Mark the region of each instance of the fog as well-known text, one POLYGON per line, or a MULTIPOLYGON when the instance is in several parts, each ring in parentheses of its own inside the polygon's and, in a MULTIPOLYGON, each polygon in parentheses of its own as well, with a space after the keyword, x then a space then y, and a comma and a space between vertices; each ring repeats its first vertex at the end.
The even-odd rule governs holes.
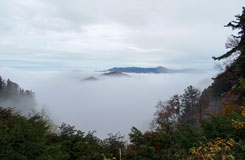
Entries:
POLYGON ((24 95, 12 95, 11 98, 1 99, 0 97, 0 106, 6 108, 10 108, 14 109, 14 111, 23 115, 27 115, 31 113, 31 114, 36 112, 36 106, 35 99, 34 99, 31 97, 24 95))
POLYGON ((206 72, 183 74, 129 74, 130 77, 99 76, 103 73, 97 72, 71 71, 40 71, 36 72, 32 71, 23 71, 6 68, 0 68, 0 75, 4 78, 8 78, 17 83, 23 88, 35 92, 38 110, 44 109, 57 126, 63 122, 76 126, 76 128, 86 132, 89 131, 96 131, 95 135, 101 138, 105 138, 108 133, 115 133, 120 132, 124 135, 128 134, 132 126, 134 126, 144 131, 148 129, 154 113, 156 109, 155 106, 159 100, 166 100, 174 94, 181 94, 187 86, 192 85, 200 89, 201 90, 206 87, 212 82, 210 78, 214 77, 214 73, 206 72), (91 76, 98 78, 98 80, 88 81, 83 81, 83 79, 91 76))

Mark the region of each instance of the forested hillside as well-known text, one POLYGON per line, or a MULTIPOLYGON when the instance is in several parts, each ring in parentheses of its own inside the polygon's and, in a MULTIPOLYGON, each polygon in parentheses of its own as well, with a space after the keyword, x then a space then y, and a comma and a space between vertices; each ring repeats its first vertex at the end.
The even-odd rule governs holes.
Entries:
MULTIPOLYGON (((51 123, 47 116, 43 114, 36 114, 26 117, 15 113, 12 109, 6 108, 0 108, 0 159, 8 160, 102 160, 117 159, 144 160, 177 160, 181 159, 194 160, 231 160, 236 159, 241 160, 245 160, 245 55, 245 7, 242 14, 236 16, 236 20, 231 22, 226 26, 238 31, 238 35, 232 37, 233 40, 228 42, 227 46, 230 50, 219 57, 214 57, 215 60, 220 60, 235 56, 226 67, 225 71, 216 76, 211 86, 206 89, 202 92, 192 86, 187 87, 181 95, 173 95, 168 101, 158 101, 157 108, 152 124, 152 129, 144 133, 134 126, 129 134, 130 144, 125 143, 125 139, 119 134, 111 135, 106 140, 101 140, 91 133, 86 133, 75 129, 72 125, 63 124, 58 127, 51 123)), ((18 98, 33 93, 19 89, 18 85, 10 81, 5 82, 1 78, 0 85, 0 97, 5 100, 14 95, 17 97, 14 102, 19 103, 18 98)))
POLYGON ((36 105, 34 93, 32 91, 21 89, 18 84, 15 83, 8 79, 9 80, 4 80, 0 75, 0 106, 5 107, 10 107, 15 109, 15 111, 25 114, 34 110, 36 105))

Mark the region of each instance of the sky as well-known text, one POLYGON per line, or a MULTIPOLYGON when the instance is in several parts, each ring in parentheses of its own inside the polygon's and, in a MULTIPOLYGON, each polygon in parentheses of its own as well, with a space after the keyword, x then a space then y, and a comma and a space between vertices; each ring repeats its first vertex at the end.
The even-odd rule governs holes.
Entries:
POLYGON ((239 0, 183 0, 185 1, 174 0, 84 0, 0 0, 0 67, 5 67, 23 70, 99 70, 114 67, 138 66, 139 67, 151 67, 162 66, 176 69, 183 68, 194 68, 202 70, 213 70, 214 63, 211 57, 220 55, 225 52, 224 44, 228 36, 233 32, 228 28, 224 28, 225 24, 234 19, 234 15, 240 14, 245 1, 239 0))

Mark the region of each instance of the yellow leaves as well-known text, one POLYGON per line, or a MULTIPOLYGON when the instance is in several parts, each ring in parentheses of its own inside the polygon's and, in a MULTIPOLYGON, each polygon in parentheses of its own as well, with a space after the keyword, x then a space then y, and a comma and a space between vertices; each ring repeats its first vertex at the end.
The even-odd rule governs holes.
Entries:
POLYGON ((238 108, 239 107, 233 104, 226 104, 223 108, 223 115, 225 115, 230 114, 230 113, 238 108))
POLYGON ((243 116, 241 117, 245 117, 245 111, 242 111, 241 115, 243 116))
POLYGON ((213 155, 211 154, 207 154, 206 158, 211 159, 213 159, 213 155))
POLYGON ((220 149, 222 148, 217 146, 216 149, 217 154, 218 153, 221 152, 222 149, 220 149))
POLYGON ((234 140, 232 139, 227 140, 219 138, 218 138, 214 141, 210 141, 204 144, 201 144, 200 142, 200 146, 197 148, 193 147, 190 151, 192 154, 192 156, 187 159, 195 159, 212 160, 216 159, 229 160, 233 160, 234 158, 230 153, 230 152, 235 145, 236 144, 234 140))
MULTIPOLYGON (((234 128, 238 130, 245 129, 245 121, 243 120, 244 121, 237 120, 233 120, 232 118, 232 124, 234 128)), ((240 112, 242 117, 245 117, 245 107, 242 106, 240 112)))
POLYGON ((232 124, 234 128, 238 130, 243 129, 245 128, 245 122, 243 122, 237 121, 232 119, 232 124))
POLYGON ((111 158, 107 158, 103 152, 101 155, 103 158, 103 160, 116 160, 116 158, 114 157, 111 158))
POLYGON ((237 112, 237 113, 241 114, 242 117, 245 117, 245 107, 243 105, 244 105, 245 105, 245 100, 244 102, 241 102, 244 103, 242 106, 235 103, 229 103, 224 106, 223 105, 223 110, 222 114, 225 115, 229 114, 233 112, 237 112))
POLYGON ((242 107, 241 116, 244 117, 245 117, 245 107, 242 107))
POLYGON ((193 148, 191 148, 190 151, 193 155, 194 154, 196 153, 195 147, 193 148))
POLYGON ((235 157, 232 155, 231 155, 228 157, 232 159, 230 160, 235 160, 235 157))
POLYGON ((231 146, 232 147, 234 147, 235 143, 236 142, 232 139, 231 138, 228 142, 227 140, 227 144, 231 146))

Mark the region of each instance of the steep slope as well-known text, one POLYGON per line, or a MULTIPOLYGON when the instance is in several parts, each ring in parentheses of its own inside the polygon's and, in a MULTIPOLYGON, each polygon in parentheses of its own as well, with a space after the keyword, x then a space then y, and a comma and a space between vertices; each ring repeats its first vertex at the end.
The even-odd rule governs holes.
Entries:
POLYGON ((24 114, 30 112, 35 109, 36 104, 34 96, 34 94, 32 91, 21 89, 18 84, 13 82, 10 80, 3 80, 0 76, 0 106, 5 108, 10 107, 15 109, 15 111, 20 112, 24 114))
POLYGON ((243 11, 241 15, 235 16, 236 20, 229 23, 225 27, 230 27, 234 30, 235 29, 239 29, 238 36, 232 35, 232 41, 227 45, 230 50, 225 54, 218 57, 212 57, 216 60, 222 60, 234 56, 238 57, 227 66, 225 71, 213 79, 214 81, 210 87, 203 91, 201 99, 201 103, 205 106, 207 112, 214 112, 223 110, 225 106, 232 104, 231 103, 240 105, 242 106, 245 100, 245 93, 244 89, 245 79, 245 7, 243 7, 243 11))

